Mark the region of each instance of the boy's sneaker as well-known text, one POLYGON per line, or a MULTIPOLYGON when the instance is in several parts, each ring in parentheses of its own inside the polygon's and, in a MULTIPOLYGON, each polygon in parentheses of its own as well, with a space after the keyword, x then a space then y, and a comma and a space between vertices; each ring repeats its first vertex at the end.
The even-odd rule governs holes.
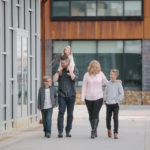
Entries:
POLYGON ((118 139, 118 134, 116 133, 114 133, 114 139, 118 139))
POLYGON ((111 138, 112 137, 112 133, 111 130, 108 130, 108 137, 111 138))

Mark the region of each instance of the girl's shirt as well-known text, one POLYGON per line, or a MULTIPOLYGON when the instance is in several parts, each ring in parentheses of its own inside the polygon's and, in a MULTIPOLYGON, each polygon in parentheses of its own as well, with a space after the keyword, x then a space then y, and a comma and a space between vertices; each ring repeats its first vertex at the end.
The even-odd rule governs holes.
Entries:
POLYGON ((109 81, 106 78, 106 77, 102 71, 101 72, 95 75, 91 75, 87 72, 88 73, 85 73, 83 80, 82 89, 81 100, 84 101, 85 99, 87 100, 94 101, 92 100, 97 100, 103 98, 102 82, 104 84, 105 84, 109 81))

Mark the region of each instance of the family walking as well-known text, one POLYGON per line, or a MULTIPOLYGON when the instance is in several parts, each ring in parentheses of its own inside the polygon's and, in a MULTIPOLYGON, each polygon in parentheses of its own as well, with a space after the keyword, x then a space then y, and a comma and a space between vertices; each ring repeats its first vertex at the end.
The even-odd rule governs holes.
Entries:
MULTIPOLYGON (((41 110, 43 123, 43 129, 46 137, 50 139, 51 133, 51 129, 53 108, 58 106, 58 119, 57 121, 58 137, 61 138, 63 137, 64 121, 64 115, 67 108, 67 118, 66 125, 65 129, 66 137, 72 137, 71 133, 73 118, 73 113, 76 96, 76 92, 75 83, 79 76, 78 71, 74 62, 73 55, 70 46, 66 46, 64 50, 60 59, 60 64, 56 72, 53 77, 53 82, 58 81, 58 95, 55 89, 52 85, 52 79, 48 76, 43 76, 43 86, 39 89, 38 102, 38 108, 41 110)), ((114 138, 117 139, 118 137, 118 124, 119 102, 123 99, 124 93, 121 80, 116 80, 119 74, 119 70, 113 68, 110 72, 110 81, 108 81, 104 74, 101 70, 100 62, 94 60, 89 63, 88 70, 89 71, 84 74, 82 87, 81 98, 82 103, 85 103, 88 111, 89 116, 89 120, 91 127, 91 138, 93 139, 98 136, 97 129, 99 122, 99 113, 104 101, 106 104, 106 126, 108 130, 108 137, 112 137, 111 124, 111 118, 113 113, 114 127, 114 138), (103 93, 102 84, 106 85, 104 95, 103 93)))

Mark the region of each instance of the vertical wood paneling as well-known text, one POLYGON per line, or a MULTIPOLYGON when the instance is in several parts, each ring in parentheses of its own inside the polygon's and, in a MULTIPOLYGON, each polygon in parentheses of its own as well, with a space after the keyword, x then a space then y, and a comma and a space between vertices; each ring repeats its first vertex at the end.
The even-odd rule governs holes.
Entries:
POLYGON ((141 39, 145 38, 146 39, 150 39, 150 29, 149 31, 150 25, 150 0, 144 0, 144 21, 51 21, 50 18, 50 0, 46 2, 46 9, 45 13, 46 19, 46 39, 141 39))
POLYGON ((150 39, 150 0, 144 0, 144 39, 150 39))

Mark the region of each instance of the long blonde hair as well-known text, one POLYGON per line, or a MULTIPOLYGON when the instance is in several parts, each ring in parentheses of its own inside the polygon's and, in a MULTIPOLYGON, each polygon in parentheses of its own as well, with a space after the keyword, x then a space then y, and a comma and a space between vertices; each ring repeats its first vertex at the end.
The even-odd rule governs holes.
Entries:
POLYGON ((65 47, 62 53, 62 56, 65 55, 65 51, 66 49, 70 49, 70 55, 73 56, 72 51, 70 46, 69 45, 65 47))
POLYGON ((97 60, 93 60, 89 63, 88 70, 88 71, 90 75, 94 74, 95 70, 95 67, 98 67, 98 71, 100 74, 101 70, 101 65, 100 64, 97 60))

